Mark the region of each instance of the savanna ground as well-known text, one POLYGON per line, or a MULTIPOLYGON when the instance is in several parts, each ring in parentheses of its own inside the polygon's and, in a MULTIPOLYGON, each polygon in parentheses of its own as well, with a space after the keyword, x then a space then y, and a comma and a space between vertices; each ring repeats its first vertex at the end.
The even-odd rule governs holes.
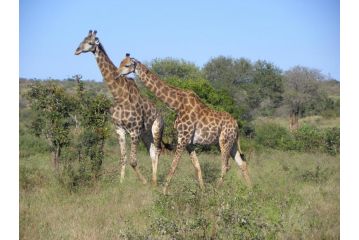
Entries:
MULTIPOLYGON (((253 184, 251 189, 247 188, 234 161, 230 162, 231 168, 226 176, 223 187, 216 187, 216 181, 220 173, 220 155, 213 153, 200 153, 199 157, 207 188, 203 192, 198 187, 193 167, 188 155, 184 155, 181 160, 169 189, 169 196, 164 196, 161 192, 163 183, 173 157, 171 153, 161 155, 158 172, 159 186, 141 185, 130 166, 126 170, 125 181, 120 185, 118 168, 119 154, 119 147, 114 136, 107 140, 102 174, 99 179, 87 186, 75 188, 71 191, 60 181, 60 177, 55 174, 51 165, 51 155, 45 147, 46 143, 20 128, 20 239, 339 239, 340 233, 339 205, 340 199, 339 176, 339 155, 332 156, 325 153, 286 151, 275 150, 263 147, 255 147, 250 156, 249 166, 253 184)), ((149 181, 151 174, 151 162, 148 154, 141 148, 138 154, 139 166, 149 181)), ((244 148, 248 153, 250 142, 243 142, 244 148)), ((322 119, 307 119, 307 121, 325 121, 322 119)), ((340 125, 337 120, 334 125, 340 125)), ((329 121, 328 125, 334 124, 329 121)))

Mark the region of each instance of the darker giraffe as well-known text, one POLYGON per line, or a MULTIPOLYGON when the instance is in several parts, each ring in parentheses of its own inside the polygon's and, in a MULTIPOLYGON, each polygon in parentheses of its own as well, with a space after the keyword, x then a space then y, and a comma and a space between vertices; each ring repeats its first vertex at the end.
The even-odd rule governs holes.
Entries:
POLYGON ((120 63, 119 72, 122 76, 134 72, 155 95, 177 113, 177 117, 174 124, 178 134, 178 143, 174 159, 166 180, 164 191, 166 193, 170 181, 175 172, 178 163, 184 149, 187 148, 196 171, 197 177, 201 188, 203 188, 203 183, 201 169, 194 148, 194 144, 219 144, 222 162, 221 175, 218 183, 221 184, 226 173, 229 169, 229 165, 228 160, 230 156, 234 159, 239 166, 248 185, 250 185, 250 180, 248 172, 247 164, 240 150, 238 126, 237 122, 229 113, 216 111, 211 109, 205 105, 193 91, 179 89, 168 85, 161 80, 144 65, 134 58, 130 58, 129 54, 126 54, 126 58, 120 63))
POLYGON ((116 126, 116 130, 119 140, 121 157, 120 161, 121 167, 121 183, 124 178, 126 159, 126 147, 125 136, 127 131, 131 138, 131 148, 130 163, 139 178, 143 183, 147 182, 138 169, 136 156, 139 139, 141 138, 149 151, 152 162, 152 181, 155 185, 157 181, 157 168, 163 130, 163 120, 159 112, 152 102, 140 95, 139 90, 133 80, 118 75, 117 69, 108 56, 99 40, 96 36, 96 31, 92 32, 91 29, 88 34, 80 44, 74 53, 78 55, 85 52, 91 52, 95 55, 97 63, 109 89, 114 97, 115 103, 112 109, 112 119, 116 126))

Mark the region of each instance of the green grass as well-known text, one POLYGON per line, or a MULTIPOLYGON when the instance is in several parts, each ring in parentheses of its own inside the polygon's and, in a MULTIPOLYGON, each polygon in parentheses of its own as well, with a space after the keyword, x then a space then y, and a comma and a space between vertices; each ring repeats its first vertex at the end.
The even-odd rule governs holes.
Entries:
MULTIPOLYGON (((129 165, 126 170, 125 181, 120 185, 118 167, 118 146, 111 144, 107 148, 101 178, 92 185, 79 188, 76 192, 71 192, 61 185, 52 170, 49 153, 40 153, 23 150, 20 159, 20 239, 209 239, 213 237, 217 239, 339 239, 339 156, 330 156, 323 153, 308 153, 286 152, 265 149, 253 152, 250 162, 250 172, 254 186, 250 189, 244 186, 244 182, 235 163, 231 161, 231 168, 226 177, 223 186, 218 188, 215 183, 220 172, 220 156, 202 153, 199 157, 206 184, 206 191, 200 191, 197 184, 193 167, 187 154, 183 156, 169 189, 169 197, 161 194, 162 186, 173 156, 169 155, 161 156, 159 166, 159 186, 142 185, 129 165)), ((140 168, 149 181, 151 174, 151 164, 149 156, 143 152, 139 152, 138 156, 140 168)))

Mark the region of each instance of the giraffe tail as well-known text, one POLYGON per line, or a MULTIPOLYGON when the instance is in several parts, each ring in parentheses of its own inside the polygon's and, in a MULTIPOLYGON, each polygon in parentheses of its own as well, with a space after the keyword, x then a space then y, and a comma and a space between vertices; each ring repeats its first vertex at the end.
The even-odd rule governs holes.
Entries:
POLYGON ((162 149, 166 149, 170 151, 173 151, 175 148, 175 144, 167 143, 162 140, 162 149))
POLYGON ((240 141, 238 136, 237 143, 237 149, 243 161, 247 161, 245 154, 243 153, 240 147, 240 141))
MULTIPOLYGON (((244 154, 241 150, 240 147, 240 143, 239 138, 238 136, 237 145, 237 151, 239 152, 240 156, 243 161, 243 163, 240 167, 242 172, 242 174, 245 180, 248 187, 252 187, 252 184, 248 169, 248 160, 250 160, 246 158, 244 154)), ((250 155, 251 157, 251 154, 250 155)))

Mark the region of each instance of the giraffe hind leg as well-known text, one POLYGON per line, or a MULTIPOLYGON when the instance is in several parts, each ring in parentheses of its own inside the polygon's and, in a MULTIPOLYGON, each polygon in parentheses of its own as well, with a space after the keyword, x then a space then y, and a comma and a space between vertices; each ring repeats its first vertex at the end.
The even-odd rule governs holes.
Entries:
POLYGON ((190 156, 193 166, 194 166, 198 181, 199 184, 201 189, 204 189, 204 185, 203 180, 201 169, 198 158, 194 149, 193 150, 193 146, 189 147, 187 149, 188 153, 189 151, 190 156))
MULTIPOLYGON (((235 162, 236 162, 240 169, 242 173, 244 179, 248 187, 252 186, 252 185, 248 169, 248 164, 246 160, 245 159, 244 155, 241 151, 240 148, 235 145, 234 144, 231 150, 231 156, 235 162)), ((239 143, 238 144, 239 146, 239 143)))
POLYGON ((126 133, 124 129, 120 127, 117 127, 116 132, 118 136, 119 146, 120 144, 120 183, 122 183, 124 179, 125 173, 125 169, 127 160, 126 151, 126 143, 125 139, 126 133))
POLYGON ((131 137, 131 151, 130 160, 131 158, 130 164, 134 170, 137 176, 142 182, 144 184, 148 183, 147 182, 147 181, 141 173, 138 167, 137 160, 137 148, 139 140, 139 134, 132 134, 131 137))
POLYGON ((225 134, 221 134, 219 141, 219 145, 221 153, 221 158, 222 164, 221 169, 221 173, 220 177, 218 181, 218 186, 222 185, 224 178, 229 169, 229 162, 228 162, 230 155, 230 147, 232 144, 231 142, 225 134))
POLYGON ((161 150, 161 144, 163 132, 164 125, 162 117, 158 117, 154 122, 151 129, 152 135, 152 140, 149 151, 152 162, 152 183, 155 187, 157 184, 157 170, 159 157, 161 150))

